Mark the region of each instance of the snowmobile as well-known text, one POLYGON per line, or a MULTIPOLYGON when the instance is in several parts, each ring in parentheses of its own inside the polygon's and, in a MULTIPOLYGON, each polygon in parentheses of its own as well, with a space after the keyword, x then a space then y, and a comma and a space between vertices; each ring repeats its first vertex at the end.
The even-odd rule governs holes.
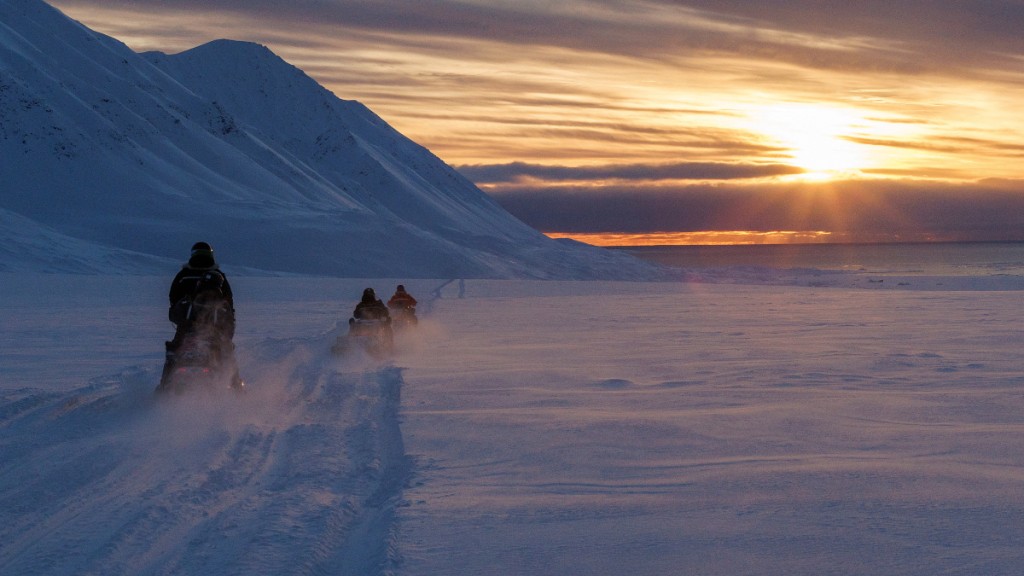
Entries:
POLYGON ((347 334, 339 337, 332 350, 336 354, 343 354, 353 349, 362 349, 373 357, 380 358, 390 355, 393 351, 393 333, 390 318, 353 318, 349 318, 349 330, 347 334))
POLYGON ((394 330, 401 330, 414 327, 418 324, 418 319, 416 315, 416 310, 413 305, 408 307, 394 307, 390 308, 392 323, 394 330))
POLYGON ((233 346, 229 341, 225 343, 215 330, 207 328, 188 332, 176 350, 171 350, 169 341, 167 351, 168 361, 172 363, 171 371, 156 389, 158 393, 172 393, 180 395, 188 391, 197 390, 213 391, 230 389, 241 391, 244 385, 234 377, 236 371, 233 360, 233 346))

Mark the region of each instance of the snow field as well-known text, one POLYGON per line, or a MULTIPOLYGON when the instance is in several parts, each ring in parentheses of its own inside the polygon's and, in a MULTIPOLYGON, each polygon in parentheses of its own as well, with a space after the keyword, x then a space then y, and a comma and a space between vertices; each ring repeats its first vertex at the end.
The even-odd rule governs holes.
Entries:
POLYGON ((441 300, 436 311, 450 335, 407 361, 403 432, 408 450, 418 458, 421 483, 404 494, 411 504, 399 514, 408 574, 1013 574, 1024 564, 1024 554, 1013 544, 1022 537, 1024 399, 1021 394, 1019 292, 913 292, 688 284, 549 284, 531 296, 514 295, 509 284, 472 283, 465 300, 441 300))
POLYGON ((157 402, 150 393, 158 377, 167 324, 164 279, 4 275, 0 350, 0 572, 6 574, 759 574, 1018 574, 1024 565, 1022 511, 1024 497, 1020 290, 858 289, 779 285, 493 281, 409 281, 407 287, 422 303, 420 328, 397 337, 401 352, 389 362, 327 354, 364 286, 387 295, 395 281, 231 277, 239 309, 238 354, 249 391, 243 398, 188 396, 157 402))

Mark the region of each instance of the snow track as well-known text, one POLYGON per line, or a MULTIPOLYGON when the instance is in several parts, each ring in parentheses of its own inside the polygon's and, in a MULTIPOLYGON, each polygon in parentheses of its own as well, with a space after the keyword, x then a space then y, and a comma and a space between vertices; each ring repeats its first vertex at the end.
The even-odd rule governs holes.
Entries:
POLYGON ((242 352, 250 389, 245 395, 198 394, 158 399, 151 393, 157 376, 150 371, 128 371, 65 394, 26 389, 0 396, 0 506, 5 520, 0 525, 0 574, 389 574, 398 563, 393 516, 410 471, 398 425, 403 371, 391 365, 331 358, 326 337, 312 340, 266 340, 242 352))

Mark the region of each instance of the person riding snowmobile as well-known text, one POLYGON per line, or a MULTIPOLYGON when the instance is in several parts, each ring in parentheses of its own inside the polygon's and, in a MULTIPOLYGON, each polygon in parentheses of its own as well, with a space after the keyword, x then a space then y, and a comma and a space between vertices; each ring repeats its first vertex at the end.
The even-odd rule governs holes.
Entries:
POLYGON ((363 292, 362 298, 355 308, 352 315, 357 320, 380 320, 389 319, 389 313, 388 308, 381 300, 377 298, 372 288, 366 288, 363 292))
POLYGON ((390 354, 393 348, 393 335, 391 325, 391 320, 387 306, 376 296, 372 288, 366 288, 360 301, 356 306, 349 320, 349 332, 332 347, 332 351, 336 353, 343 353, 354 344, 361 347, 372 355, 380 357, 390 354))
POLYGON ((394 320, 400 324, 417 324, 417 319, 415 314, 416 310, 417 300, 405 290, 404 285, 399 284, 394 295, 389 300, 387 305, 394 320))
POLYGON ((239 390, 243 387, 234 353, 233 337, 235 330, 233 295, 229 282, 215 261, 212 247, 207 242, 197 242, 192 246, 189 260, 176 275, 172 281, 169 292, 169 319, 175 326, 175 337, 165 343, 166 353, 164 366, 158 390, 165 390, 169 384, 169 377, 176 367, 178 352, 187 337, 199 327, 214 330, 215 351, 231 378, 231 386, 239 390), (214 309, 221 310, 211 317, 207 311, 214 309))
POLYGON ((394 309, 415 308, 417 301, 413 296, 408 293, 403 285, 399 284, 394 295, 389 300, 387 304, 389 309, 394 309))

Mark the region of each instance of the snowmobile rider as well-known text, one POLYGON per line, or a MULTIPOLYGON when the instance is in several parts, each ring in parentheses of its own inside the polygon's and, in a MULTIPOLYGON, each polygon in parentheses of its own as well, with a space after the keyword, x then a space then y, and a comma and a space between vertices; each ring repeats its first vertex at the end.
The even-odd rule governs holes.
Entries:
POLYGON ((392 310, 414 310, 417 304, 417 300, 406 291, 404 285, 399 284, 394 294, 389 300, 387 304, 388 308, 392 310))
POLYGON ((387 305, 390 310, 392 317, 397 327, 412 326, 417 324, 416 309, 417 300, 406 291, 404 286, 399 284, 394 295, 389 300, 387 305))
POLYGON ((355 320, 391 320, 388 309, 381 300, 377 298, 372 288, 366 288, 363 292, 362 299, 356 306, 352 315, 355 320))
MULTIPOLYGON (((206 272, 216 271, 222 274, 215 260, 212 247, 207 242, 197 242, 192 247, 190 257, 188 261, 177 274, 172 281, 169 293, 169 299, 171 307, 170 320, 178 327, 179 333, 183 328, 181 318, 175 318, 174 305, 193 293, 206 272)), ((234 310, 232 293, 230 285, 225 275, 221 289, 231 309, 234 310)), ((232 322, 230 337, 234 335, 234 327, 232 322)), ((176 334, 176 341, 180 335, 176 334)))
POLYGON ((215 281, 230 313, 227 319, 218 323, 221 354, 232 373, 231 385, 237 389, 243 386, 234 357, 234 347, 232 341, 235 329, 233 294, 229 283, 215 261, 212 247, 207 242, 197 242, 192 246, 189 260, 176 275, 172 281, 169 292, 169 319, 175 326, 175 335, 171 341, 166 342, 167 352, 160 387, 164 387, 171 372, 174 368, 175 354, 192 327, 192 323, 187 316, 192 297, 203 282, 215 281))

